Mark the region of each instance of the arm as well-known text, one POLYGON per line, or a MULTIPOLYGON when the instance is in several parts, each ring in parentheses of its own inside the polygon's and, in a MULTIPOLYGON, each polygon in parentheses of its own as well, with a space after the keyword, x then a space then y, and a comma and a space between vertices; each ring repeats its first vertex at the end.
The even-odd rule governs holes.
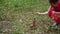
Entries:
POLYGON ((48 12, 50 9, 51 8, 50 6, 48 10, 48 11, 45 12, 43 13, 37 12, 37 13, 42 15, 47 14, 48 14, 48 12))
POLYGON ((38 12, 36 13, 43 15, 41 14, 45 15, 43 14, 48 14, 48 11, 43 13, 38 12))
POLYGON ((53 11, 54 14, 60 14, 60 12, 57 12, 53 11))

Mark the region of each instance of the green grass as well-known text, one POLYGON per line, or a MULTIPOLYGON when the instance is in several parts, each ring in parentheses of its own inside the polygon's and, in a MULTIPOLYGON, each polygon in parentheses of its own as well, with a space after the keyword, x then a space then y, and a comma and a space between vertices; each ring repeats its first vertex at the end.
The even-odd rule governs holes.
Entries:
MULTIPOLYGON (((8 34, 9 32, 10 34, 23 34, 24 33, 24 34, 30 33, 30 34, 34 34, 34 33, 37 34, 43 31, 43 32, 46 31, 48 27, 47 27, 48 25, 44 24, 43 22, 45 21, 48 21, 49 20, 49 16, 48 15, 40 16, 39 15, 36 15, 36 12, 44 12, 48 10, 49 4, 47 0, 0 0, 0 19, 6 19, 5 21, 0 21, 1 24, 0 24, 0 27, 1 29, 0 29, 1 31, 0 32, 2 34, 3 33, 3 34, 8 34), (34 18, 36 18, 37 19, 37 22, 36 23, 37 23, 37 25, 39 26, 37 30, 36 33, 35 33, 35 30, 30 30, 30 27, 32 23, 34 18), (7 19, 10 21, 7 21, 7 19), (3 28, 2 26, 4 26, 3 28), (6 30, 6 29, 8 29, 6 30), (9 30, 9 29, 11 29, 9 30), (12 30, 10 31, 10 30, 12 30)), ((49 33, 52 33, 52 32, 49 32, 49 33)), ((48 22, 49 23, 49 22, 48 22)), ((50 25, 49 25, 50 26, 50 25)), ((45 33, 46 33, 46 32, 45 33)), ((48 34, 48 33, 47 33, 48 34)))

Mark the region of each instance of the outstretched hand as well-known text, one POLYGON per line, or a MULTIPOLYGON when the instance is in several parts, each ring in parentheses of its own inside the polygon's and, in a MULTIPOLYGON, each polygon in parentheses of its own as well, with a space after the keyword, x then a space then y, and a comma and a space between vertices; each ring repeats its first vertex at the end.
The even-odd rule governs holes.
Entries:
POLYGON ((41 15, 40 12, 35 12, 38 14, 36 15, 41 15))
POLYGON ((40 12, 36 12, 36 14, 40 16, 41 15, 40 12))
POLYGON ((37 12, 37 14, 40 14, 40 12, 37 12))

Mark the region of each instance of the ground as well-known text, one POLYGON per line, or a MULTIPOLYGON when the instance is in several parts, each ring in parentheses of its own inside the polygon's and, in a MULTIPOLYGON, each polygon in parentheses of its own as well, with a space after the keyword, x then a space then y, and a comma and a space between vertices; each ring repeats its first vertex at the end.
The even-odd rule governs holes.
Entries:
POLYGON ((48 31, 50 25, 53 25, 51 24, 56 22, 52 21, 52 23, 49 21, 50 19, 48 15, 37 15, 36 11, 37 12, 44 12, 48 10, 49 6, 49 4, 47 0, 0 0, 0 34, 59 34, 59 31, 57 30, 52 29, 52 31, 48 31), (33 21, 35 17, 36 21, 37 29, 33 30, 35 29, 31 30, 31 28, 30 28, 33 22, 33 21))

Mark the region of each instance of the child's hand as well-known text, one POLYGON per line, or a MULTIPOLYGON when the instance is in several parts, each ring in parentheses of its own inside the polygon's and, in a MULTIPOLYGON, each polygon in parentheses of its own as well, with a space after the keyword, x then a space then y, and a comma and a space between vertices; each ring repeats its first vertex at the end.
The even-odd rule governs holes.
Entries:
POLYGON ((42 15, 42 13, 38 12, 37 13, 38 15, 42 15))
POLYGON ((37 12, 38 15, 44 15, 48 14, 48 12, 44 12, 44 13, 37 12))
POLYGON ((40 14, 40 12, 37 12, 37 14, 40 14))
POLYGON ((55 14, 55 11, 52 11, 53 14, 55 14))

